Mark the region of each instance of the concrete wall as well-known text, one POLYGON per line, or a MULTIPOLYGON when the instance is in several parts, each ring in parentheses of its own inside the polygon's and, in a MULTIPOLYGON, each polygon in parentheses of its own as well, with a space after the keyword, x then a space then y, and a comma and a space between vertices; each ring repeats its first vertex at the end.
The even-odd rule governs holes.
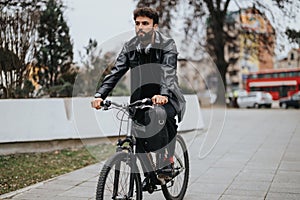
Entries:
MULTIPOLYGON (((44 141, 64 139, 81 139, 110 136, 114 136, 118 134, 120 121, 116 119, 117 110, 99 111, 90 108, 90 104, 91 98, 67 98, 63 99, 36 99, 0 100, 0 109, 1 113, 0 118, 0 143, 20 142, 39 141, 44 141)), ((187 105, 187 109, 186 114, 183 120, 179 125, 179 131, 184 131, 203 128, 204 125, 197 98, 195 95, 186 95, 187 105)), ((108 99, 121 103, 128 102, 129 97, 111 97, 108 99)), ((122 130, 123 135, 126 131, 126 123, 123 123, 122 130)))

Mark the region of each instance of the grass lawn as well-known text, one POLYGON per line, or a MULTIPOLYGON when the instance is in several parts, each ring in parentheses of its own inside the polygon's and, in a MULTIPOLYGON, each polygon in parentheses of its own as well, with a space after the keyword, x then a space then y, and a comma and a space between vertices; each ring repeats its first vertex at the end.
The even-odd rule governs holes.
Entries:
POLYGON ((101 160, 107 159, 109 156, 115 152, 115 146, 108 144, 102 144, 97 146, 90 146, 85 148, 75 149, 66 149, 43 153, 29 153, 0 156, 0 194, 2 194, 17 190, 25 187, 54 177, 75 170, 98 162, 101 160))

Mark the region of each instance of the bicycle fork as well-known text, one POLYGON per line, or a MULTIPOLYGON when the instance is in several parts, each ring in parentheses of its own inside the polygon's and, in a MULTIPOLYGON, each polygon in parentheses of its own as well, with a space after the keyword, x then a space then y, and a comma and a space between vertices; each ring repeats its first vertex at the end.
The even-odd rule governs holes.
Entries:
MULTIPOLYGON (((138 169, 137 170, 135 166, 136 161, 136 157, 132 154, 129 153, 127 158, 125 158, 116 164, 115 168, 113 188, 113 194, 112 199, 117 200, 125 200, 130 199, 133 197, 134 193, 134 183, 135 179, 134 179, 138 169), (126 163, 126 165, 130 166, 130 171, 127 173, 131 174, 129 176, 129 183, 127 195, 123 196, 119 196, 119 192, 118 194, 119 189, 120 173, 126 173, 126 171, 122 172, 121 171, 121 163, 122 161, 126 163)), ((120 189, 122 189, 121 187, 120 189)))

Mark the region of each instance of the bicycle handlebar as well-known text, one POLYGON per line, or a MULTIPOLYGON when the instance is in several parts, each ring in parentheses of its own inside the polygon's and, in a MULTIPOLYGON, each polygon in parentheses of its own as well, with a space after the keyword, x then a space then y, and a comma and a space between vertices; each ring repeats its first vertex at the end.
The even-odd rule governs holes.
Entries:
POLYGON ((128 105, 128 107, 138 106, 147 105, 152 105, 153 103, 151 99, 149 98, 145 98, 141 100, 138 100, 128 105))
POLYGON ((145 99, 138 100, 134 102, 127 105, 125 105, 119 104, 110 100, 103 100, 105 101, 101 102, 101 106, 102 106, 104 110, 108 110, 108 108, 112 105, 117 106, 115 107, 128 108, 137 107, 138 109, 138 107, 142 108, 144 106, 152 106, 153 104, 152 100, 149 98, 143 98, 145 99))

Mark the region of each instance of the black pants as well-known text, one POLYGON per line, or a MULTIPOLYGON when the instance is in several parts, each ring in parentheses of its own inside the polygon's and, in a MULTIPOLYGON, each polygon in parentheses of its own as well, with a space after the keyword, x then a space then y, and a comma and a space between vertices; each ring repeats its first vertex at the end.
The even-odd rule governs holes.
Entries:
POLYGON ((174 154, 176 138, 177 131, 178 125, 177 127, 175 116, 176 116, 176 112, 174 108, 171 104, 165 104, 164 107, 166 111, 167 114, 166 125, 165 124, 168 134, 168 150, 169 156, 173 156, 174 154))

